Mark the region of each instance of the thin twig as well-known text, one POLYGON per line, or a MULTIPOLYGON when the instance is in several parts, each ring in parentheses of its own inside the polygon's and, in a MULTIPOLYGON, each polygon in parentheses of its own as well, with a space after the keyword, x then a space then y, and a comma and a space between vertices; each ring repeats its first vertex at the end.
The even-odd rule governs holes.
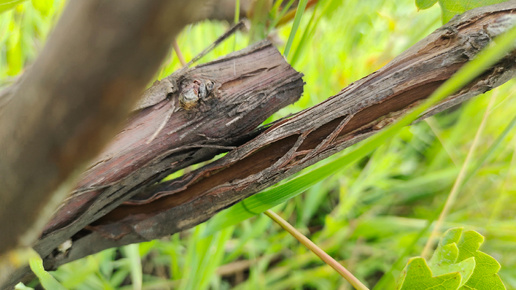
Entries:
POLYGON ((438 219, 435 224, 431 234, 422 252, 421 256, 426 259, 430 258, 429 257, 430 251, 433 246, 446 217, 448 214, 456 199, 460 189, 466 176, 467 170, 471 161, 471 159, 480 139, 481 134, 484 128, 486 123, 495 99, 496 99, 494 94, 490 99, 488 106, 485 111, 481 122, 475 136, 472 144, 469 150, 466 158, 464 162, 452 188, 447 198, 443 208, 440 214, 438 219))
POLYGON ((201 52, 186 64, 185 67, 189 67, 190 66, 201 58, 212 50, 222 42, 238 30, 244 26, 244 22, 240 21, 233 26, 226 32, 218 38, 209 46, 201 52))
POLYGON ((181 52, 181 51, 177 42, 177 39, 175 38, 172 43, 173 47, 174 50, 180 62, 183 67, 187 64, 183 55, 181 52))
POLYGON ((264 213, 288 232, 293 236, 301 243, 309 249, 335 270, 355 288, 355 289, 364 290, 368 289, 364 284, 359 281, 356 277, 343 266, 325 252, 314 243, 277 214, 267 209, 264 213))

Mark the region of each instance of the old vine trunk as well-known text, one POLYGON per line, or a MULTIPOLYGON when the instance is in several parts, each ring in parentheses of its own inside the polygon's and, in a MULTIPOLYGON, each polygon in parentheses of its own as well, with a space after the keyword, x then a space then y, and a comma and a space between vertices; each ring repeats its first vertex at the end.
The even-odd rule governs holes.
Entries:
MULTIPOLYGON (((255 129, 268 115, 298 98, 302 91, 301 75, 293 70, 270 44, 262 43, 214 62, 186 71, 182 71, 156 84, 147 94, 157 94, 132 115, 126 128, 88 171, 84 174, 79 186, 56 214, 35 247, 42 254, 47 267, 52 268, 107 248, 154 239, 190 228, 208 219, 219 211, 333 154, 374 134, 421 102, 499 34, 513 26, 516 0, 470 11, 456 18, 418 43, 378 71, 352 84, 324 102, 266 127, 255 129), (208 81, 214 82, 214 90, 192 108, 181 108, 179 99, 192 85, 201 86, 208 81), (173 180, 156 183, 165 176, 187 166, 210 158, 223 151, 229 151, 225 156, 173 180), (72 240, 72 247, 63 253, 55 250, 58 245, 68 239, 72 240), (165 118, 168 122, 155 138, 151 138, 165 118)), ((502 84, 515 75, 516 53, 511 53, 460 91, 426 112, 424 117, 437 113, 502 84)), ((21 269, 12 282, 27 273, 21 269)))

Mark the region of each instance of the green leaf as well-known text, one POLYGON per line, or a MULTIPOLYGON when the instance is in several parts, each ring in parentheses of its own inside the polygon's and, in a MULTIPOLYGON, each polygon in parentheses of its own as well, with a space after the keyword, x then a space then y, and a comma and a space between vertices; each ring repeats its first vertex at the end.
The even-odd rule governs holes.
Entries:
POLYGON ((459 253, 460 249, 457 245, 461 236, 462 228, 455 228, 449 230, 445 233, 431 259, 429 265, 433 275, 441 275, 447 273, 454 273, 452 272, 460 273, 462 279, 461 280, 460 286, 462 286, 469 280, 473 273, 476 265, 474 257, 470 257, 459 262, 459 253))
POLYGON ((433 277, 431 271, 426 262, 423 258, 419 257, 415 258, 411 258, 408 263, 405 269, 403 270, 400 283, 402 283, 396 288, 402 290, 407 289, 415 290, 426 289, 458 289, 461 281, 461 277, 459 273, 451 273, 433 277))
POLYGON ((448 22, 452 17, 456 15, 461 14, 469 10, 476 8, 495 4, 505 2, 508 0, 439 0, 440 7, 441 7, 443 22, 444 23, 448 22))
POLYGON ((22 2, 26 1, 24 0, 0 0, 0 13, 2 13, 11 9, 22 2))
POLYGON ((416 4, 417 8, 422 10, 427 9, 433 6, 439 0, 416 0, 416 4))
POLYGON ((34 288, 28 287, 21 282, 20 281, 17 285, 16 284, 14 289, 17 290, 34 290, 34 288))
POLYGON ((31 270, 33 271, 35 275, 39 278, 40 282, 44 288, 50 290, 50 289, 55 290, 66 290, 66 288, 57 281, 52 275, 45 271, 42 260, 38 255, 34 255, 36 256, 30 258, 29 262, 31 270))
POLYGON ((185 275, 181 277, 181 284, 177 289, 185 290, 202 289, 208 289, 210 285, 210 282, 218 267, 220 267, 226 250, 225 245, 231 237, 234 229, 233 227, 228 228, 208 237, 202 237, 205 230, 206 224, 203 224, 196 227, 189 239, 187 250, 185 257, 185 263, 182 268, 189 271, 179 270, 185 275))
POLYGON ((285 48, 284 55, 286 57, 288 57, 294 38, 298 29, 299 28, 301 19, 305 11, 308 0, 300 0, 298 4, 298 5, 294 19, 294 22, 285 48))
POLYGON ((53 0, 31 0, 32 4, 33 7, 42 14, 44 15, 48 15, 52 10, 54 2, 53 0))
POLYGON ((478 250, 484 239, 482 235, 474 231, 465 231, 464 233, 462 228, 454 228, 446 231, 441 239, 437 248, 428 264, 423 258, 418 257, 410 259, 401 276, 398 289, 427 289, 438 286, 444 289, 506 289, 498 274, 501 265, 492 257, 478 250), (456 279, 453 284, 449 279, 456 279))
POLYGON ((250 44, 255 42, 266 38, 268 33, 268 28, 266 24, 268 23, 269 11, 270 11, 272 2, 265 0, 259 0, 251 2, 253 3, 250 9, 252 11, 250 20, 251 22, 251 27, 249 31, 250 40, 250 44))
POLYGON ((9 28, 11 35, 8 39, 6 47, 7 48, 6 53, 6 57, 8 68, 7 75, 13 76, 19 74, 23 68, 24 61, 23 59, 22 42, 21 44, 22 36, 22 32, 18 24, 12 23, 9 28))
POLYGON ((459 260, 466 259, 474 256, 476 262, 476 266, 472 276, 465 285, 477 290, 486 289, 506 289, 498 274, 497 274, 501 267, 499 263, 492 257, 478 250, 483 242, 485 237, 474 231, 467 231, 464 232, 461 240, 458 245, 459 249, 459 260))
POLYGON ((142 289, 143 277, 141 260, 139 252, 139 244, 131 244, 126 246, 122 247, 122 252, 124 256, 128 258, 130 267, 130 271, 132 284, 135 289, 142 289))

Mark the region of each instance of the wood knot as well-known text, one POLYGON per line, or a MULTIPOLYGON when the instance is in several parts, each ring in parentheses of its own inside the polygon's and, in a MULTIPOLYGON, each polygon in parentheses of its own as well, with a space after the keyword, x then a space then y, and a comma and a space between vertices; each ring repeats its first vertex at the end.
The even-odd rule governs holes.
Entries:
POLYGON ((182 88, 179 95, 179 99, 180 105, 183 109, 188 110, 198 107, 200 101, 204 100, 212 93, 214 86, 214 82, 210 80, 206 80, 194 79, 195 80, 186 81, 182 83, 182 88))

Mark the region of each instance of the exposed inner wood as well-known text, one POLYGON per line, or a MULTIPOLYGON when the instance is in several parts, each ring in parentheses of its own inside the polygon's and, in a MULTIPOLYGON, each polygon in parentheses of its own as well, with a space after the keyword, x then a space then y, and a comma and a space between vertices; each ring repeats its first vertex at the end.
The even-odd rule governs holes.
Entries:
MULTIPOLYGON (((429 95, 489 42, 491 36, 487 34, 485 25, 496 21, 507 13, 512 13, 511 8, 502 12, 467 15, 450 23, 422 41, 379 71, 351 85, 335 96, 320 104, 272 126, 256 138, 231 152, 223 158, 180 178, 150 187, 145 193, 139 194, 137 200, 130 200, 92 224, 89 229, 97 231, 106 238, 119 238, 125 234, 118 231, 114 237, 108 233, 116 225, 127 230, 126 234, 137 230, 139 222, 145 220, 145 224, 150 224, 149 220, 161 221, 165 215, 170 220, 176 220, 187 204, 199 215, 209 206, 213 210, 213 203, 220 202, 219 210, 280 180, 281 176, 290 175, 311 164, 381 129, 429 95), (345 119, 345 126, 337 129, 345 119)), ((486 91, 510 78, 514 67, 512 55, 470 84, 468 88, 451 97, 433 109, 432 113, 440 111, 462 100, 486 91), (497 75, 494 71, 504 71, 505 75, 497 75)), ((176 225, 166 228, 172 232, 181 228, 176 225)))
MULTIPOLYGON (((271 52, 263 44, 212 63, 198 67, 196 71, 168 78, 154 89, 162 94, 150 107, 143 107, 134 116, 118 140, 135 136, 132 144, 141 144, 136 151, 106 150, 116 155, 105 154, 85 175, 81 186, 56 215, 58 222, 47 225, 47 230, 35 247, 44 258, 47 267, 52 268, 106 248, 158 238, 190 228, 208 219, 219 211, 282 180, 307 167, 374 134, 421 102, 491 41, 494 36, 489 27, 499 24, 516 9, 516 0, 505 3, 473 10, 453 20, 409 49, 380 70, 350 85, 334 96, 321 103, 265 128, 254 130, 266 117, 279 108, 295 100, 301 93, 302 79, 275 50, 271 52), (195 113, 186 111, 172 116, 159 136, 148 145, 143 145, 163 119, 177 93, 173 92, 166 101, 162 96, 167 94, 167 87, 192 78, 214 79, 218 90, 213 100, 228 104, 209 110, 213 103, 195 113), (222 151, 229 151, 225 156, 176 179, 160 183, 155 182, 172 172, 211 157, 222 151), (53 250, 66 239, 73 239, 73 245, 65 254, 53 250), (234 75, 233 68, 240 67, 243 58, 250 66, 234 75), (232 150, 216 149, 202 146, 237 146, 232 150), (246 54, 260 54, 255 60, 247 60, 246 54), (125 173, 116 171, 127 164, 125 173), (273 88, 269 84, 282 78, 273 88)), ((512 53, 460 91, 429 110, 425 116, 437 113, 502 84, 515 75, 516 55, 512 53)))
POLYGON ((135 194, 139 193, 169 174, 193 164, 207 160, 219 153, 224 152, 243 144, 262 131, 256 129, 266 118, 279 109, 295 101, 301 96, 303 85, 302 75, 291 68, 278 51, 269 42, 262 42, 218 60, 187 70, 182 70, 156 83, 145 92, 144 97, 122 131, 87 170, 73 193, 61 206, 47 226, 40 241, 36 246, 40 254, 48 255, 55 247, 55 243, 69 238, 86 226, 112 210, 135 194), (199 80, 204 81, 208 80, 214 83, 213 90, 201 99, 195 107, 187 109, 176 106, 178 98, 183 91, 199 80), (168 120, 162 130, 156 131, 167 117, 168 120), (156 138, 148 139, 157 132, 156 138))

